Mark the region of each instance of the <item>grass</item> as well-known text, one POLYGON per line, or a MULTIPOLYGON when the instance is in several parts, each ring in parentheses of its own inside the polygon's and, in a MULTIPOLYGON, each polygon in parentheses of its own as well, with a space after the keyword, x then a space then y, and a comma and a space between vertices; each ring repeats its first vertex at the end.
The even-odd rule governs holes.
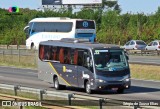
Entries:
MULTIPOLYGON (((57 100, 53 102, 54 101, 49 101, 51 102, 47 101, 47 103, 49 103, 51 105, 58 107, 59 107, 59 109, 64 106, 67 106, 68 105, 68 101, 67 100, 63 98, 55 97, 45 96, 44 94, 44 100, 57 100)), ((27 98, 32 99, 34 99, 38 101, 39 97, 38 99, 39 96, 40 95, 31 93, 27 92, 23 92, 19 91, 17 92, 19 97, 27 98)), ((0 93, 3 94, 1 93, 9 95, 14 95, 13 92, 13 90, 3 89, 0 88, 0 93)), ((75 106, 75 108, 82 109, 98 109, 98 106, 75 106)), ((29 106, 25 106, 24 109, 48 109, 44 107, 35 106, 37 107, 29 106)), ((7 107, 8 106, 1 108, 0 106, 0 109, 19 109, 19 107, 7 107)), ((73 108, 74 109, 74 105, 73 108)), ((43 103, 42 104, 43 106, 43 103)))
POLYGON ((20 56, 20 57, 16 55, 6 55, 2 56, 4 55, 0 55, 0 65, 5 66, 13 66, 23 68, 34 68, 32 69, 37 68, 37 57, 32 56, 34 55, 26 56, 20 56))
POLYGON ((159 66, 147 65, 142 65, 130 64, 131 73, 131 77, 134 78, 148 80, 160 80, 160 67, 159 66))

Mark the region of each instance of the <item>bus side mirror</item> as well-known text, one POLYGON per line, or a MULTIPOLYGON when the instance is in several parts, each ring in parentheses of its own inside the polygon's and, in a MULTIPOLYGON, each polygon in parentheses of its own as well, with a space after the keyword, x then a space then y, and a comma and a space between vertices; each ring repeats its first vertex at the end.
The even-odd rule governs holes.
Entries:
POLYGON ((129 56, 125 54, 127 60, 129 60, 129 56))
POLYGON ((129 57, 127 51, 124 51, 126 59, 129 60, 129 57))
POLYGON ((89 57, 87 57, 87 63, 88 67, 91 67, 92 65, 92 59, 89 57))

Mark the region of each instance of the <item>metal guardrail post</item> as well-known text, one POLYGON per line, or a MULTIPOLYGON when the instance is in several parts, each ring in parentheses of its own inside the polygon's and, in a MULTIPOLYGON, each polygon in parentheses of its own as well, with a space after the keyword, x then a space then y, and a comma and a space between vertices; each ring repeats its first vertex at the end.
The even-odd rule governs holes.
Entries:
POLYGON ((71 98, 73 98, 73 94, 68 94, 68 103, 71 107, 71 98))
POLYGON ((43 98, 43 94, 47 94, 46 93, 47 90, 45 89, 41 89, 40 92, 39 98, 42 102, 43 98))
POLYGON ((102 109, 103 104, 104 100, 102 97, 100 100, 99 98, 99 103, 100 109, 102 109))
POLYGON ((17 96, 17 90, 21 89, 20 88, 20 85, 15 85, 14 88, 14 95, 17 96))
POLYGON ((140 107, 138 105, 134 105, 134 109, 138 109, 140 107))
POLYGON ((19 109, 23 109, 23 106, 20 106, 19 109))
POLYGON ((142 49, 141 52, 141 57, 143 55, 144 51, 142 49))
MULTIPOLYGON (((15 85, 14 88, 14 95, 17 96, 17 90, 20 90, 20 85, 15 85)), ((16 101, 17 101, 16 97, 15 100, 16 101)))

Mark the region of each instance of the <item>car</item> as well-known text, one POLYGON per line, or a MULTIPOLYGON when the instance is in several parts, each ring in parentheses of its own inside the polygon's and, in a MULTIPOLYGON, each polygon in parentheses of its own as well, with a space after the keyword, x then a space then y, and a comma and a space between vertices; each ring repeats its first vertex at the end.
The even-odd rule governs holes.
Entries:
POLYGON ((145 47, 145 50, 160 50, 160 40, 155 40, 151 42, 145 47))
POLYGON ((128 41, 123 47, 124 49, 129 50, 144 50, 147 45, 144 41, 140 40, 130 40, 132 41, 128 41))

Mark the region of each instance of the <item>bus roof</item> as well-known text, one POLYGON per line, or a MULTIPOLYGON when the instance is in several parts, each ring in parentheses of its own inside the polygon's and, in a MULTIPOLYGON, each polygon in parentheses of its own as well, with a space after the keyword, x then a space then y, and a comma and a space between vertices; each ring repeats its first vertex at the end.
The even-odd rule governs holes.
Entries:
POLYGON ((94 49, 98 48, 96 49, 110 48, 117 49, 121 49, 118 45, 112 44, 105 44, 99 43, 85 42, 81 43, 77 42, 78 43, 70 42, 63 42, 59 40, 52 40, 50 41, 44 41, 40 42, 40 45, 51 45, 65 47, 79 48, 86 49, 94 49))
MULTIPOLYGON (((31 22, 47 22, 60 21, 69 21, 82 20, 88 20, 90 19, 73 19, 66 17, 49 17, 45 18, 35 18, 30 21, 31 22)), ((93 20, 89 20, 91 21, 93 21, 93 20)))

